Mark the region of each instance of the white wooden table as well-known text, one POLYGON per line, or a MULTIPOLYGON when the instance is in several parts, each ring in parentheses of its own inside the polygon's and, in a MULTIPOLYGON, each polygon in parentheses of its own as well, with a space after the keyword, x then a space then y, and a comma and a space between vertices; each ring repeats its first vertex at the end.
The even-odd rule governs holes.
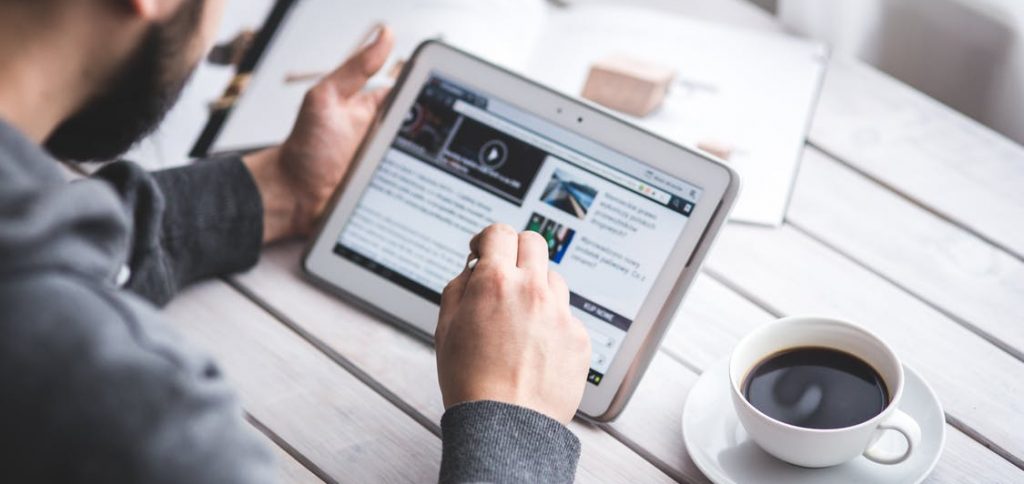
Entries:
MULTIPOLYGON (((937 391, 947 412, 947 444, 931 482, 1024 482, 1024 149, 878 72, 854 61, 838 59, 833 63, 814 122, 786 225, 777 229, 728 224, 630 405, 614 424, 599 426, 577 421, 570 425, 584 444, 577 479, 586 482, 707 481, 689 458, 681 437, 680 422, 684 399, 702 370, 726 355, 738 338, 753 327, 784 315, 816 313, 854 320, 881 334, 937 391)), ((250 420, 278 449, 284 482, 436 481, 441 451, 438 422, 443 412, 432 347, 313 287, 298 274, 299 241, 267 248, 258 266, 248 273, 201 284, 185 292, 167 310, 169 317, 189 339, 218 358, 241 395, 250 420)), ((766 29, 779 29, 771 18, 737 1, 687 0, 675 5, 696 16, 766 29)))

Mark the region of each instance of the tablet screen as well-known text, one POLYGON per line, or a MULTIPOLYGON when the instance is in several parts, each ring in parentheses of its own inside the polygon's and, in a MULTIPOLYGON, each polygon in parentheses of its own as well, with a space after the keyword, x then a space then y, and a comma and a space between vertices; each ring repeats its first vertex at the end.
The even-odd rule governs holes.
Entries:
POLYGON ((551 267, 564 277, 570 289, 571 310, 586 325, 594 348, 588 382, 599 385, 700 197, 702 189, 657 170, 477 90, 434 75, 427 80, 338 239, 333 252, 437 304, 444 286, 465 267, 469 238, 491 223, 502 222, 523 230, 537 231, 547 239, 551 267))

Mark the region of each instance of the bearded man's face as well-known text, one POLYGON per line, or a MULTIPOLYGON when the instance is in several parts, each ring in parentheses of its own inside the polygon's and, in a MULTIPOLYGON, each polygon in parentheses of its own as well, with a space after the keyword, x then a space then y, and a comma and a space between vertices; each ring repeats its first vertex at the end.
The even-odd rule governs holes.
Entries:
POLYGON ((140 44, 108 84, 78 111, 60 125, 45 142, 46 149, 56 158, 69 161, 104 161, 114 159, 130 149, 133 144, 154 130, 178 98, 197 63, 196 42, 201 33, 205 0, 185 0, 176 12, 167 20, 151 27, 140 44))

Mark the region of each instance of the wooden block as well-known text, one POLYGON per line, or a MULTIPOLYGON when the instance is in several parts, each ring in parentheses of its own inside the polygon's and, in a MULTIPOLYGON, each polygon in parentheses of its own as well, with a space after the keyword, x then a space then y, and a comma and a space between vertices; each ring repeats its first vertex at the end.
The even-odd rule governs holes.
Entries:
POLYGON ((718 140, 704 140, 697 143, 697 148, 722 160, 729 160, 734 152, 733 146, 718 140))
POLYGON ((582 97, 612 109, 640 117, 648 115, 662 103, 675 74, 670 68, 625 56, 612 56, 600 60, 592 64, 582 93, 582 97))

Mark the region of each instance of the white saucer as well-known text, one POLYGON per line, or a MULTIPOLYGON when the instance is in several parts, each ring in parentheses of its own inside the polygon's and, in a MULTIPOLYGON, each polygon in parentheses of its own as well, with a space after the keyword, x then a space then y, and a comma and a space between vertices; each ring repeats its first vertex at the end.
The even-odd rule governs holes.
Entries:
MULTIPOLYGON (((945 441, 945 426, 943 410, 934 393, 924 380, 910 368, 905 365, 906 384, 900 408, 919 423, 922 433, 921 443, 912 456, 901 464, 885 465, 874 463, 861 456, 838 466, 819 469, 810 469, 788 464, 767 454, 750 439, 738 421, 732 406, 727 360, 716 364, 703 373, 688 395, 682 418, 682 428, 685 444, 691 458, 706 476, 715 483, 785 483, 789 484, 812 483, 916 483, 924 479, 932 470, 940 457, 945 441)), ((888 432, 880 439, 885 444, 901 450, 906 443, 896 432, 888 432)))

